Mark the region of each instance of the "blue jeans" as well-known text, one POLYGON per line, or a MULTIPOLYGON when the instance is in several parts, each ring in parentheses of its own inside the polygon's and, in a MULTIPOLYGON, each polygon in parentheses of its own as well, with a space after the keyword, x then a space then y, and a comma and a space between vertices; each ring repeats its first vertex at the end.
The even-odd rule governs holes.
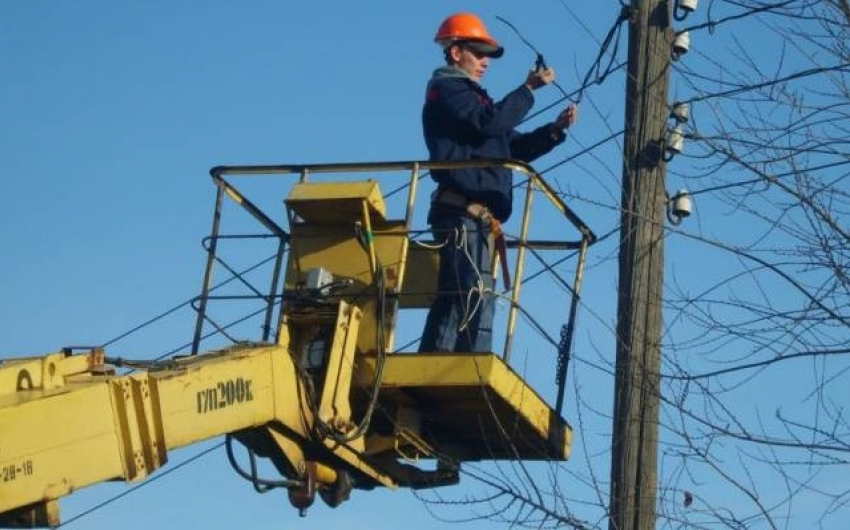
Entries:
POLYGON ((419 352, 492 352, 492 330, 495 300, 492 293, 491 256, 488 239, 490 232, 489 227, 461 212, 439 217, 432 222, 431 229, 436 241, 441 244, 437 295, 429 311, 419 348, 419 352))

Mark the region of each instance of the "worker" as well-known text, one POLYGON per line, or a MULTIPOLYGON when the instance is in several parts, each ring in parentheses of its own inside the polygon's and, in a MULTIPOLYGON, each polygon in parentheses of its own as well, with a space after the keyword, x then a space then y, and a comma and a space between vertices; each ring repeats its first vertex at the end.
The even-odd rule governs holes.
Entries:
MULTIPOLYGON (((547 153, 565 140, 566 131, 577 119, 577 108, 571 104, 552 122, 527 133, 520 133, 515 130, 534 104, 533 92, 555 80, 554 69, 542 67, 531 70, 522 84, 499 101, 494 101, 480 83, 492 60, 503 56, 504 48, 489 34, 480 17, 470 13, 457 13, 446 18, 439 27, 434 40, 442 49, 446 65, 436 69, 428 83, 422 115, 424 137, 432 160, 443 161, 511 158, 529 162, 547 153)), ((491 273, 491 235, 512 213, 512 173, 507 167, 434 170, 430 174, 437 184, 427 217, 432 233, 441 246, 438 279, 438 293, 430 308, 419 348, 420 352, 491 352, 495 301, 491 273)))

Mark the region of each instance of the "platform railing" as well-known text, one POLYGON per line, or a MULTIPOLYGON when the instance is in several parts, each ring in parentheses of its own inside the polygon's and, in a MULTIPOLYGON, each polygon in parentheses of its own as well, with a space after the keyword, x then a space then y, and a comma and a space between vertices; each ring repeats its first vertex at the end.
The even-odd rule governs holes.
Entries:
MULTIPOLYGON (((569 289, 572 295, 567 323, 562 330, 560 349, 566 350, 567 362, 571 350, 577 310, 580 299, 587 250, 596 240, 596 236, 587 224, 567 205, 551 186, 532 166, 518 160, 503 159, 454 162, 416 161, 278 165, 217 166, 209 172, 217 188, 216 202, 211 233, 206 240, 207 260, 202 293, 196 300, 197 319, 192 352, 197 353, 200 347, 205 322, 214 323, 208 314, 208 301, 220 298, 211 293, 215 263, 223 263, 218 255, 218 241, 226 237, 221 235, 221 217, 225 197, 231 199, 251 215, 275 237, 280 241, 269 289, 266 295, 252 288, 253 296, 265 301, 265 323, 263 340, 267 340, 276 307, 281 311, 280 301, 283 296, 280 279, 285 251, 289 241, 289 233, 229 181, 236 177, 249 177, 260 178, 286 176, 305 182, 318 175, 370 173, 370 178, 383 175, 398 177, 398 173, 408 173, 408 180, 384 195, 387 198, 405 190, 407 194, 404 207, 404 221, 406 229, 412 234, 414 217, 420 180, 431 171, 470 168, 506 168, 524 177, 524 195, 518 237, 508 242, 508 247, 516 249, 512 284, 507 295, 510 301, 502 358, 509 363, 518 318, 527 252, 555 250, 572 250, 577 253, 575 275, 569 289), (545 198, 574 230, 574 237, 562 240, 533 240, 529 238, 534 197, 539 193, 545 198)), ((560 357, 557 377, 559 386, 558 404, 562 401, 566 367, 560 357)))

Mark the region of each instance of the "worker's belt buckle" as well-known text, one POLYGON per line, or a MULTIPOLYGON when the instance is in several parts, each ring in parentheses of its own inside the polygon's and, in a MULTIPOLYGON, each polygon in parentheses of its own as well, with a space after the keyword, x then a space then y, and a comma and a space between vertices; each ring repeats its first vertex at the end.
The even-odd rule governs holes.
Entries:
POLYGON ((484 204, 470 201, 464 196, 451 190, 443 189, 438 189, 435 195, 434 202, 454 207, 465 210, 469 216, 480 220, 486 225, 490 225, 494 219, 492 212, 484 204))
POLYGON ((466 205, 466 212, 472 217, 481 220, 481 222, 488 226, 491 224, 494 219, 493 215, 487 207, 479 203, 472 202, 466 205))

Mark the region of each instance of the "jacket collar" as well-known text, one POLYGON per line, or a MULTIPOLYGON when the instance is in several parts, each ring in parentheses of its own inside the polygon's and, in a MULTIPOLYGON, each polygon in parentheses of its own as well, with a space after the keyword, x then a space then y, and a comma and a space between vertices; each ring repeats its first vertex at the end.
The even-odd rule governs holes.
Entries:
POLYGON ((454 66, 443 66, 435 69, 432 75, 432 79, 443 78, 464 78, 477 83, 466 71, 454 66))

